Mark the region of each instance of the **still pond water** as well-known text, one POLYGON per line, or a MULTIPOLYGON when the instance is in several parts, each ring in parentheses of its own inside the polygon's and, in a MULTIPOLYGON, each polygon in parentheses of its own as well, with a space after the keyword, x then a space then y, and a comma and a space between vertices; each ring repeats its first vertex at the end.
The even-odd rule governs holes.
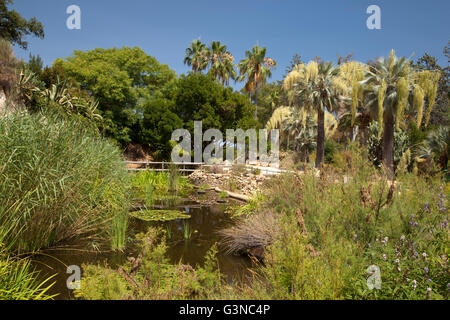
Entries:
MULTIPOLYGON (((129 230, 133 239, 135 234, 147 231, 149 227, 160 226, 171 234, 168 244, 167 256, 174 265, 180 262, 194 266, 203 265, 205 253, 215 244, 221 240, 218 231, 233 225, 233 221, 225 211, 227 204, 203 206, 190 201, 184 201, 176 207, 190 215, 191 219, 165 222, 147 222, 131 217, 129 223, 129 230), (184 236, 187 227, 192 233, 191 238, 186 240, 184 236)), ((56 275, 52 282, 56 282, 49 293, 58 295, 55 299, 73 299, 73 292, 66 287, 66 279, 70 275, 66 273, 67 266, 73 265, 80 266, 84 264, 105 264, 114 269, 127 261, 127 257, 136 257, 137 253, 132 247, 121 253, 117 252, 97 252, 90 250, 74 249, 80 247, 79 243, 72 246, 67 246, 68 249, 56 249, 44 251, 42 255, 38 255, 33 258, 33 264, 40 273, 39 278, 56 275)), ((249 268, 253 267, 249 257, 228 255, 220 247, 217 257, 220 270, 229 283, 244 281, 249 274, 249 268)))

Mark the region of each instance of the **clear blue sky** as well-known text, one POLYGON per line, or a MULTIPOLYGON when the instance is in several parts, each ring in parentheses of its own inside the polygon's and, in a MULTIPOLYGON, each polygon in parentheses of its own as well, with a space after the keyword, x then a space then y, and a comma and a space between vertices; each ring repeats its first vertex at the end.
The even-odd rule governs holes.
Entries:
POLYGON ((326 60, 337 60, 337 54, 346 55, 353 52, 355 59, 365 62, 378 56, 386 56, 393 47, 399 55, 409 56, 414 53, 416 58, 426 52, 438 58, 441 65, 449 65, 441 52, 450 39, 449 0, 431 0, 427 1, 407 0, 235 0, 222 1, 212 0, 129 0, 125 1, 107 0, 15 0, 13 8, 28 18, 35 16, 45 25, 45 40, 28 38, 30 43, 28 52, 15 47, 16 56, 28 60, 29 53, 39 54, 47 65, 51 65, 56 58, 70 56, 74 49, 82 50, 128 46, 138 46, 180 74, 190 70, 183 63, 185 49, 193 39, 200 38, 205 44, 217 39, 226 45, 238 61, 244 57, 245 51, 258 43, 267 48, 267 55, 278 62, 278 68, 274 71, 272 81, 281 79, 290 60, 295 53, 299 53, 306 62, 317 55, 326 60), (66 26, 66 8, 73 3, 81 7, 82 14, 82 30, 68 30, 66 26), (382 30, 369 30, 366 26, 367 15, 366 10, 372 3, 381 7, 382 30))

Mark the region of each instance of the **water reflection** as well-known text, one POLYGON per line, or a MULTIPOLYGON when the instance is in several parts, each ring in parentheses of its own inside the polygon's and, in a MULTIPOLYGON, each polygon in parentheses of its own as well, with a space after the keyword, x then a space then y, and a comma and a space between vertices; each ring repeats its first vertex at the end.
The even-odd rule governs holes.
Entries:
MULTIPOLYGON (((132 239, 138 233, 145 232, 151 226, 160 226, 167 231, 168 250, 167 254, 171 262, 175 264, 180 262, 194 266, 203 265, 205 254, 220 238, 217 231, 230 226, 234 223, 224 212, 225 205, 218 205, 205 207, 193 202, 184 202, 176 207, 191 215, 191 219, 166 222, 162 223, 148 222, 133 218, 130 219, 130 229, 132 239)), ((59 293, 58 299, 69 299, 73 298, 72 292, 66 288, 66 266, 70 265, 95 264, 107 264, 113 269, 126 262, 127 257, 137 255, 132 246, 124 253, 109 252, 105 253, 94 253, 78 249, 50 250, 43 252, 48 255, 39 255, 35 257, 33 263, 40 272, 40 278, 47 277, 56 273, 55 284, 50 294, 59 293)), ((249 273, 248 269, 251 265, 251 261, 247 257, 226 255, 220 247, 217 257, 220 270, 230 284, 234 281, 242 281, 249 273)))

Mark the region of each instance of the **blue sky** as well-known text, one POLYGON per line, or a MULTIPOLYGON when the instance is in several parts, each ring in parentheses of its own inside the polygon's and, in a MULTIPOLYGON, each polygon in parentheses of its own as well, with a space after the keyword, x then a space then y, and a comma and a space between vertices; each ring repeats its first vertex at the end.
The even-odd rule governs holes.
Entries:
MULTIPOLYGON (((450 0, 431 0, 427 1, 405 0, 241 0, 218 1, 214 0, 129 0, 125 1, 109 0, 15 0, 13 8, 27 18, 35 16, 45 25, 45 40, 30 38, 28 52, 15 47, 16 56, 28 60, 29 53, 41 55, 46 65, 51 65, 56 58, 70 56, 74 50, 84 50, 128 46, 139 46, 162 63, 167 64, 179 74, 188 72, 189 68, 183 65, 184 50, 193 39, 200 38, 205 44, 217 39, 225 44, 238 61, 244 57, 245 51, 257 44, 267 47, 267 55, 278 62, 278 67, 273 73, 272 81, 282 79, 286 67, 294 54, 299 53, 306 62, 318 55, 325 60, 337 61, 337 54, 344 55, 354 52, 354 59, 365 62, 376 57, 388 55, 393 47, 399 55, 420 57, 425 52, 437 57, 441 65, 449 65, 441 52, 450 39, 450 20, 448 16, 450 9, 450 0), (82 13, 82 30, 68 30, 66 26, 66 8, 73 4, 80 6, 82 13), (365 10, 373 3, 381 8, 382 30, 370 30, 365 26, 368 15, 365 10)), ((241 85, 232 85, 238 89, 241 85)))

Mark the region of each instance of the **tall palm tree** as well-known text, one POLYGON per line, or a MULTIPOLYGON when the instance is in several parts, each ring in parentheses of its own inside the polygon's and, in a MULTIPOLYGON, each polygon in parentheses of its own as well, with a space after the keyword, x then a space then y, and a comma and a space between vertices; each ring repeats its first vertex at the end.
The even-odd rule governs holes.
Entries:
POLYGON ((238 66, 239 71, 240 75, 238 78, 239 81, 245 81, 244 91, 249 93, 250 97, 252 93, 254 93, 255 105, 255 114, 254 118, 257 120, 258 89, 261 84, 265 83, 266 80, 272 76, 271 69, 277 66, 276 61, 270 58, 266 58, 266 48, 264 47, 260 48, 258 44, 257 46, 253 47, 251 52, 247 50, 246 53, 246 58, 241 61, 238 66))
POLYGON ((190 45, 186 50, 186 52, 184 60, 184 64, 192 67, 193 72, 198 72, 203 70, 207 68, 209 61, 209 51, 205 44, 198 39, 192 41, 190 45))
POLYGON ((424 110, 424 102, 426 98, 428 102, 427 116, 431 112, 436 96, 437 84, 440 74, 439 72, 416 72, 412 70, 410 60, 404 57, 397 58, 393 49, 389 58, 381 58, 376 61, 366 73, 365 80, 360 82, 364 89, 365 104, 372 109, 372 113, 377 113, 380 126, 380 130, 379 134, 383 136, 383 164, 387 171, 388 177, 394 179, 394 157, 393 153, 394 145, 394 132, 396 126, 397 130, 404 122, 404 113, 407 108, 413 108, 417 110, 417 114, 418 122, 421 123, 424 110))
POLYGON ((234 58, 231 53, 227 51, 227 47, 219 42, 221 41, 213 41, 210 48, 208 52, 210 67, 209 73, 213 75, 217 79, 222 82, 223 85, 228 85, 230 80, 236 78, 236 72, 234 68, 234 58))
POLYGON ((317 111, 317 139, 316 168, 320 168, 321 164, 324 160, 325 122, 325 111, 333 112, 340 104, 348 90, 348 88, 344 81, 339 77, 339 69, 334 67, 332 62, 323 62, 311 61, 306 66, 302 64, 295 67, 284 80, 284 89, 287 91, 292 103, 298 108, 304 108, 307 110, 313 110, 317 111))

